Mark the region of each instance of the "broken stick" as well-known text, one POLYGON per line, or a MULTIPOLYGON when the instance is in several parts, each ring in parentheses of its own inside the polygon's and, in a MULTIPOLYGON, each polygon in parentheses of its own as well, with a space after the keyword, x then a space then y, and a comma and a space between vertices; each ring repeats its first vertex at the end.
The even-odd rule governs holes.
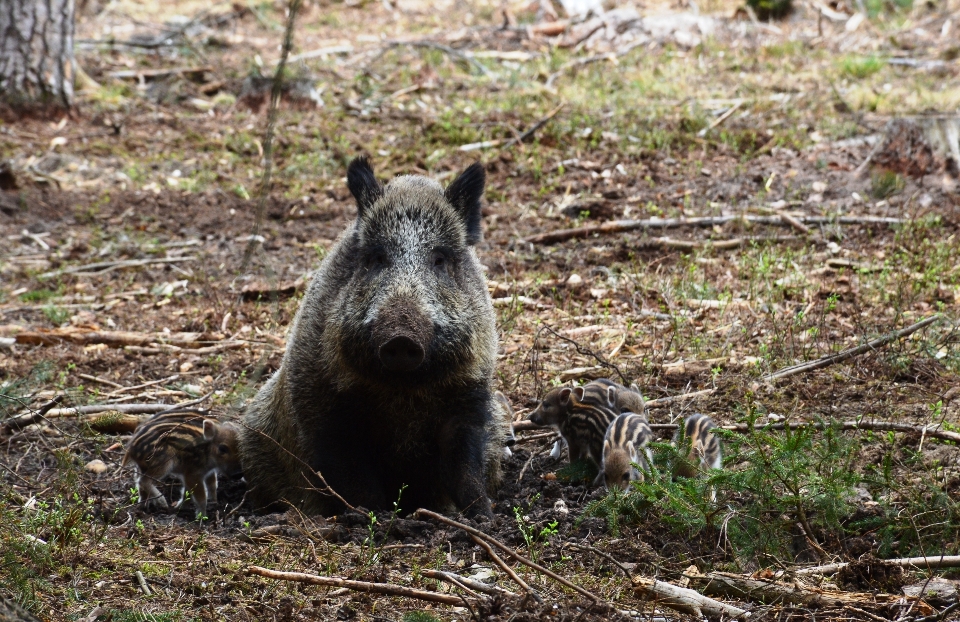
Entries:
MULTIPOLYGON (((626 219, 609 221, 601 224, 550 231, 528 237, 523 241, 533 244, 549 244, 576 238, 586 238, 596 234, 610 234, 643 229, 674 228, 689 226, 694 227, 713 227, 736 221, 777 226, 795 226, 778 216, 735 215, 735 216, 703 217, 665 219, 656 218, 643 220, 626 219)), ((846 217, 803 216, 795 219, 804 225, 815 224, 876 224, 895 225, 907 223, 904 219, 868 216, 846 217)))
POLYGON ((415 512, 415 516, 424 516, 460 529, 473 536, 495 546, 517 561, 533 569, 546 575, 559 583, 596 602, 603 602, 600 598, 583 588, 573 583, 542 566, 524 557, 491 536, 462 523, 455 521, 437 513, 421 508, 415 512))
POLYGON ((471 534, 473 541, 481 547, 488 555, 493 562, 500 568, 516 583, 538 602, 542 602, 542 599, 536 591, 534 590, 521 578, 499 557, 485 541, 471 534))
POLYGON ((464 603, 460 597, 421 590, 393 584, 369 582, 343 579, 334 577, 327 577, 305 573, 278 571, 268 569, 257 566, 248 566, 247 573, 272 579, 332 587, 344 588, 355 591, 373 593, 411 598, 426 601, 458 606, 464 603))
MULTIPOLYGON (((787 584, 750 578, 723 572, 712 572, 706 575, 690 575, 689 579, 703 584, 703 591, 709 594, 770 604, 776 603, 795 604, 813 608, 824 607, 843 607, 849 605, 877 605, 892 604, 904 598, 903 594, 899 595, 830 591, 812 586, 807 586, 796 583, 787 584)), ((909 600, 916 600, 916 598, 905 597, 909 600)))
POLYGON ((42 405, 37 411, 14 417, 7 421, 1 430, 4 435, 17 430, 19 430, 41 420, 51 412, 56 406, 62 402, 64 396, 57 396, 48 402, 42 405))
POLYGON ((93 276, 107 273, 119 268, 144 266, 154 264, 175 263, 187 261, 193 261, 197 257, 189 256, 175 257, 101 262, 80 266, 64 268, 40 274, 36 277, 41 280, 64 274, 71 274, 85 276, 93 276), (92 272, 85 272, 88 270, 95 270, 92 272))
POLYGON ((545 125, 558 113, 565 107, 566 102, 562 102, 536 122, 529 128, 514 138, 509 140, 504 143, 502 149, 505 149, 515 144, 521 143, 535 133, 545 125))
POLYGON ((633 579, 634 590, 638 595, 653 599, 657 603, 678 611, 700 617, 707 616, 713 618, 741 619, 751 616, 750 612, 721 602, 702 595, 696 591, 654 579, 638 576, 633 579))
MULTIPOLYGON (((943 555, 939 556, 929 556, 923 557, 901 558, 882 560, 883 563, 902 567, 931 568, 945 568, 960 567, 960 556, 950 556, 943 555)), ((793 574, 800 575, 830 575, 835 573, 849 565, 849 561, 840 563, 830 564, 796 570, 793 574)))
POLYGON ((520 597, 515 593, 493 585, 489 585, 480 581, 467 577, 448 572, 430 569, 421 569, 420 573, 422 577, 446 581, 456 584, 460 583, 467 587, 477 591, 491 595, 500 595, 514 597, 520 597))
POLYGON ((826 356, 816 360, 802 363, 782 369, 774 373, 763 376, 763 380, 770 381, 810 371, 838 363, 883 346, 891 342, 910 335, 940 320, 940 315, 936 314, 903 329, 880 337, 860 346, 848 349, 836 354, 826 356))

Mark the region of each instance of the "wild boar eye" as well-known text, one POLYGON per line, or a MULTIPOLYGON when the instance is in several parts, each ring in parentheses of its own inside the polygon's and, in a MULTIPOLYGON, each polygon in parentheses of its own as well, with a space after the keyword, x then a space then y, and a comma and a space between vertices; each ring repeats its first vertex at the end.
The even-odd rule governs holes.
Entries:
POLYGON ((223 455, 227 454, 231 451, 230 450, 228 446, 224 444, 220 444, 218 447, 219 454, 223 455))
POLYGON ((386 266, 387 260, 385 253, 379 251, 371 254, 368 259, 368 266, 371 268, 380 268, 386 266))
POLYGON ((625 481, 625 482, 630 480, 629 473, 624 473, 622 477, 622 480, 625 481))
POLYGON ((450 262, 446 254, 440 251, 434 251, 431 256, 431 263, 434 269, 445 270, 449 266, 450 262))

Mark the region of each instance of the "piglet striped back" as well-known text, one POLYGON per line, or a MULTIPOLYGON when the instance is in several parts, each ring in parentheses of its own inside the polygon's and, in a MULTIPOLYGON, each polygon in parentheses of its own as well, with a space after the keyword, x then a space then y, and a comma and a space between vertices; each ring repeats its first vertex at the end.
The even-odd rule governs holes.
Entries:
POLYGON ((645 416, 627 412, 619 415, 610 425, 605 436, 603 446, 603 460, 602 469, 598 479, 602 478, 608 489, 623 489, 632 481, 642 481, 644 475, 633 465, 635 464, 645 471, 652 463, 652 456, 647 445, 654 436, 645 416))
POLYGON ((720 439, 712 432, 716 425, 710 416, 698 413, 686 418, 682 430, 678 430, 674 438, 674 442, 682 447, 688 446, 689 450, 679 462, 675 470, 678 475, 689 477, 695 476, 699 471, 722 468, 722 449, 720 439))

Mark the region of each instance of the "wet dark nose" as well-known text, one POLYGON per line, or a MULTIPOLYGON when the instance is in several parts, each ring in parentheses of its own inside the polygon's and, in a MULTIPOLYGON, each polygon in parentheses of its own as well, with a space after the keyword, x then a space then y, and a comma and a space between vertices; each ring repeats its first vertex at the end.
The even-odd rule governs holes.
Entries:
POLYGON ((409 337, 403 336, 398 336, 391 339, 379 348, 379 358, 386 369, 393 371, 413 371, 423 362, 425 353, 423 348, 409 337))

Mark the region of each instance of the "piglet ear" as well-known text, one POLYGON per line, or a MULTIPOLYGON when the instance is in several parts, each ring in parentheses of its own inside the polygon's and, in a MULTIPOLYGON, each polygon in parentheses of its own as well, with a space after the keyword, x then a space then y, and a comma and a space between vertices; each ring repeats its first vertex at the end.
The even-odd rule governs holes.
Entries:
POLYGON ((609 386, 607 390, 607 396, 608 406, 611 408, 615 408, 617 403, 617 388, 613 386, 609 386))
POLYGON ((565 405, 569 402, 572 391, 568 386, 560 390, 559 396, 560 402, 565 405))
POLYGON ((462 218, 467 232, 467 244, 474 245, 482 239, 481 226, 481 207, 480 202, 484 193, 485 179, 485 172, 483 166, 479 163, 474 163, 462 172, 447 188, 444 193, 446 198, 462 218))
POLYGON ((585 394, 585 390, 583 386, 573 387, 573 394, 576 401, 582 402, 585 394))
POLYGON ((357 201, 358 217, 362 217, 365 210, 374 204, 383 193, 383 187, 376 178, 373 170, 366 158, 362 156, 355 159, 350 163, 347 173, 347 182, 349 190, 357 201))
POLYGON ((217 424, 213 421, 206 418, 203 422, 203 436, 205 440, 211 440, 216 436, 217 428, 217 424))

